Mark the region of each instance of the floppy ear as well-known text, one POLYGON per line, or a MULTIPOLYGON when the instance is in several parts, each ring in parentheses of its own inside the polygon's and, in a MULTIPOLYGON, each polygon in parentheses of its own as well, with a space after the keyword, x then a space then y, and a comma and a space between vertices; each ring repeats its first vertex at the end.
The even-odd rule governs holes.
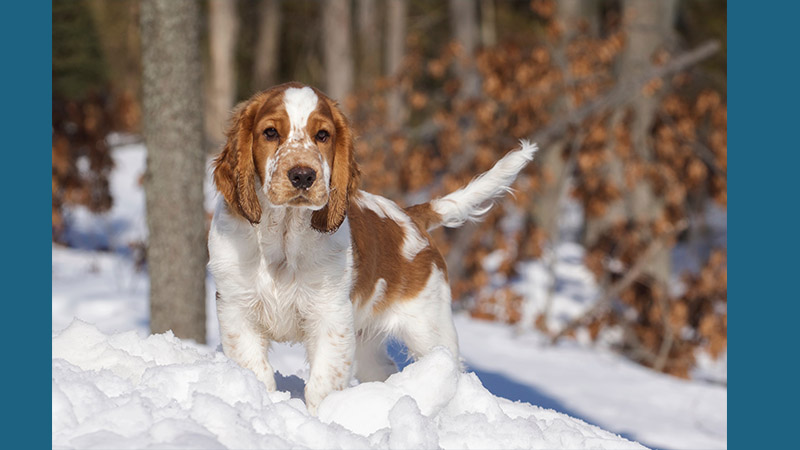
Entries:
POLYGON ((259 102, 251 100, 239 104, 234 110, 229 128, 226 133, 227 141, 223 150, 214 163, 214 180, 217 188, 223 195, 230 209, 246 219, 252 224, 259 223, 262 211, 256 192, 256 185, 253 148, 253 126, 259 102))
POLYGON ((321 210, 315 211, 312 215, 311 225, 315 230, 325 233, 333 233, 340 227, 346 216, 350 196, 354 194, 359 187, 360 171, 354 157, 354 137, 350 126, 347 120, 336 104, 330 102, 335 128, 334 152, 331 171, 330 192, 328 202, 321 210))

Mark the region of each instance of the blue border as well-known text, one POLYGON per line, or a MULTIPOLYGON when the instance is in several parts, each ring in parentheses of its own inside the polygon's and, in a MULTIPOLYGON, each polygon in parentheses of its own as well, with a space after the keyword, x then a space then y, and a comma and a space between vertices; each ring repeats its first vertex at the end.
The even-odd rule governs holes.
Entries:
POLYGON ((51 345, 51 234, 46 207, 51 198, 46 176, 51 170, 51 153, 46 152, 51 143, 52 6, 50 2, 9 2, 3 6, 0 40, 3 46, 3 98, 2 119, 3 131, 2 188, 4 205, 2 217, 3 255, 3 377, 5 412, 3 440, 7 448, 52 448, 51 405, 51 345))
POLYGON ((793 216, 797 209, 800 173, 797 132, 800 127, 798 100, 797 18, 800 7, 796 2, 757 4, 749 2, 729 2, 729 21, 729 85, 729 165, 733 176, 729 178, 729 195, 733 202, 729 209, 729 316, 732 320, 729 329, 729 389, 728 440, 730 448, 785 448, 796 427, 796 373, 793 367, 797 358, 798 285, 798 222, 793 216))
MULTIPOLYGON (((792 135, 799 127, 796 47, 799 4, 788 2, 766 6, 732 1, 729 10, 729 88, 731 157, 728 161, 734 175, 728 180, 731 194, 729 258, 730 368, 729 447, 734 448, 777 448, 793 429, 794 370, 797 310, 797 287, 791 284, 797 277, 797 221, 792 220, 798 189, 798 136, 792 135)), ((4 434, 4 442, 20 448, 46 448, 52 445, 45 430, 51 429, 50 391, 46 389, 50 371, 51 321, 43 310, 51 311, 50 240, 46 206, 50 197, 45 178, 51 164, 45 149, 51 144, 51 2, 7 2, 3 9, 0 40, 3 44, 4 76, 3 143, 5 147, 2 180, 5 200, 3 234, 6 238, 4 278, 4 384, 11 421, 6 428, 17 433, 4 434)))

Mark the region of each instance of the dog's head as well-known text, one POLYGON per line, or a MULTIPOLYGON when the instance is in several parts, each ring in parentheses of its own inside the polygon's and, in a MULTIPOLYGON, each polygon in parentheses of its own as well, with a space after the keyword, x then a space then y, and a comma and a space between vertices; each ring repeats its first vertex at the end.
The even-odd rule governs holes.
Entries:
POLYGON ((231 210, 253 223, 258 223, 262 215, 262 207, 284 207, 307 208, 313 210, 311 224, 313 228, 321 232, 333 232, 340 226, 346 215, 349 198, 358 188, 359 170, 354 159, 353 135, 347 120, 335 102, 316 89, 297 83, 286 83, 259 93, 235 108, 227 134, 227 143, 214 164, 214 181, 231 210), (262 206, 257 195, 258 188, 262 190, 268 204, 262 206))

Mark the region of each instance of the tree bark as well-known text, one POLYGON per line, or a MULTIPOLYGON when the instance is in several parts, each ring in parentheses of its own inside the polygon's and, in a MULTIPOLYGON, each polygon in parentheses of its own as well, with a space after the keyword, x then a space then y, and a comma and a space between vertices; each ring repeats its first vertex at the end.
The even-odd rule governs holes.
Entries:
POLYGON ((192 0, 147 0, 142 2, 140 19, 142 42, 144 139, 148 152, 147 170, 144 184, 149 235, 147 247, 148 267, 150 278, 150 328, 153 333, 161 333, 171 329, 177 337, 205 342, 206 321, 205 306, 205 284, 207 255, 203 184, 206 159, 203 148, 202 69, 199 33, 200 28, 199 3, 192 0))
POLYGON ((209 77, 205 125, 209 148, 214 152, 218 151, 225 139, 224 132, 228 117, 234 105, 236 97, 236 78, 235 49, 239 26, 237 11, 237 2, 232 0, 210 0, 208 14, 209 58, 209 77))
POLYGON ((381 60, 380 43, 381 41, 378 26, 378 10, 375 0, 358 0, 357 5, 358 15, 357 19, 358 33, 358 37, 360 49, 360 63, 359 78, 362 83, 369 83, 375 80, 381 73, 381 60))
POLYGON ((324 59, 326 74, 326 93, 332 98, 340 103, 344 109, 347 109, 344 101, 347 95, 352 92, 354 84, 354 66, 351 33, 351 8, 349 0, 332 0, 324 2, 323 10, 323 31, 322 35, 324 51, 324 59))
POLYGON ((454 39, 460 48, 459 62, 456 67, 458 77, 462 82, 457 97, 461 99, 473 98, 480 93, 480 82, 479 75, 474 65, 473 58, 478 39, 477 8, 476 0, 449 0, 449 7, 452 31, 454 39))
POLYGON ((253 67, 253 86, 258 90, 264 90, 277 83, 278 78, 277 69, 279 58, 279 49, 281 26, 281 5, 280 0, 260 0, 258 4, 258 35, 255 50, 255 55, 253 67))
MULTIPOLYGON (((550 242, 554 243, 558 236, 557 219, 563 182, 561 178, 571 176, 566 170, 566 162, 563 156, 564 149, 570 147, 571 142, 563 138, 543 148, 537 156, 540 165, 546 173, 545 179, 541 191, 533 200, 531 207, 534 222, 540 227, 544 227, 550 242)), ((598 11, 594 2, 588 3, 581 0, 564 0, 556 3, 556 18, 564 32, 552 50, 555 61, 564 75, 565 84, 569 85, 573 78, 569 71, 570 66, 567 55, 567 45, 576 37, 579 21, 584 20, 591 22, 599 20, 598 11)), ((575 107, 569 99, 568 88, 557 103, 556 109, 570 115, 575 107)))
MULTIPOLYGON (((644 72, 651 65, 654 53, 660 48, 665 47, 672 38, 676 0, 666 0, 658 2, 652 2, 645 0, 624 0, 625 15, 629 20, 626 25, 627 44, 622 56, 622 78, 627 82, 638 74, 644 72)), ((661 100, 659 95, 640 95, 632 102, 633 116, 631 126, 631 137, 634 151, 639 159, 646 164, 654 161, 651 132, 657 110, 661 100)), ((649 181, 642 179, 632 189, 622 191, 627 193, 624 199, 628 216, 636 221, 649 222, 655 220, 663 213, 664 203, 663 199, 655 194, 649 181)), ((668 283, 671 271, 671 258, 669 249, 664 249, 656 255, 644 270, 662 283, 668 283)))
MULTIPOLYGON (((452 38, 459 48, 458 60, 455 67, 456 75, 460 81, 460 87, 454 99, 456 104, 467 102, 480 94, 480 78, 474 63, 474 55, 478 38, 477 7, 477 0, 449 0, 449 8, 452 38)), ((470 244, 471 238, 475 231, 475 226, 471 224, 466 224, 450 234, 451 247, 446 258, 446 262, 451 279, 456 280, 463 277, 465 273, 464 258, 470 244)), ((462 145, 462 152, 459 158, 452 158, 449 164, 448 173, 459 173, 473 163, 477 149, 476 143, 466 138, 462 145)), ((469 136, 469 131, 474 125, 474 119, 468 115, 463 115, 459 121, 462 136, 469 136)))
MULTIPOLYGON (((644 0, 625 0, 624 5, 627 21, 626 26, 627 44, 622 54, 621 69, 621 77, 626 82, 647 69, 651 64, 654 53, 670 39, 674 15, 664 14, 670 12, 674 14, 674 0, 666 0, 659 2, 651 2, 644 0)), ((650 133, 660 100, 658 95, 640 95, 632 102, 633 118, 631 129, 633 147, 639 158, 646 162, 652 161, 654 157, 650 133)), ((635 219, 652 220, 659 214, 663 206, 653 194, 647 182, 637 184, 626 199, 629 212, 635 219)))
POLYGON ((495 46, 497 42, 496 17, 496 6, 494 0, 480 0, 480 17, 481 39, 481 44, 485 47, 491 47, 495 46))
POLYGON ((407 0, 388 0, 387 5, 386 20, 387 37, 386 46, 386 68, 387 76, 394 80, 393 85, 388 94, 387 101, 387 124, 390 131, 396 131, 402 127, 407 113, 402 96, 402 87, 397 79, 400 74, 405 53, 407 10, 407 0))

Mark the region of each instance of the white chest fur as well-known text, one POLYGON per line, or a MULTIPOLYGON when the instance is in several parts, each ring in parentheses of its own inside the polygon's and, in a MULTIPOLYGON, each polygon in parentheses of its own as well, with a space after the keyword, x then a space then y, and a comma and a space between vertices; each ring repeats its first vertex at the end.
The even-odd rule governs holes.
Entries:
POLYGON ((226 328, 224 322, 246 320, 258 329, 267 339, 275 341, 304 341, 306 333, 304 322, 309 317, 318 317, 330 309, 350 308, 349 297, 352 281, 353 259, 349 226, 346 220, 334 235, 320 234, 309 227, 311 210, 294 208, 268 208, 257 226, 230 214, 222 199, 217 206, 209 234, 209 268, 213 275, 219 292, 218 311, 222 328, 226 328))

